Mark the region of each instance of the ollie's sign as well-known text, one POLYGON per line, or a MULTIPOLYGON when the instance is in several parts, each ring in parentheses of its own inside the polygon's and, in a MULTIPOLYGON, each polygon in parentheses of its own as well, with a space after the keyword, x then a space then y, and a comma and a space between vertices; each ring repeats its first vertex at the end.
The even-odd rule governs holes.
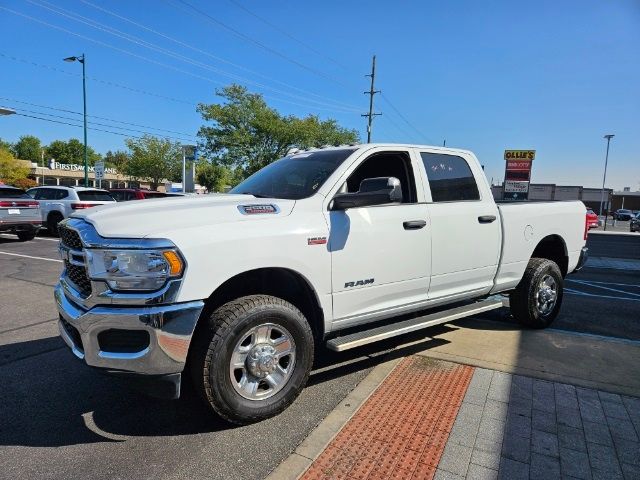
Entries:
POLYGON ((504 189, 503 199, 507 200, 526 200, 528 196, 529 185, 533 160, 535 159, 535 150, 505 150, 504 157, 506 163, 504 189))

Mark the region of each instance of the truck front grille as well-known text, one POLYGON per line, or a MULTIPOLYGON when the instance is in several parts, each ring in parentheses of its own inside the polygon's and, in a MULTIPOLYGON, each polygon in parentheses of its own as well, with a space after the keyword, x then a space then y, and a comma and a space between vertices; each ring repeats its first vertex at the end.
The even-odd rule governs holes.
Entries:
POLYGON ((68 260, 65 260, 66 275, 71 282, 78 288, 81 294, 87 297, 92 293, 91 281, 89 279, 86 274, 86 270, 84 266, 79 266, 71 264, 68 260))
POLYGON ((60 238, 63 245, 72 250, 81 251, 83 247, 82 242, 78 233, 74 230, 67 228, 66 226, 60 225, 58 229, 60 238))
MULTIPOLYGON (((66 276, 78 289, 83 296, 88 297, 92 292, 91 282, 86 273, 86 267, 70 263, 68 260, 65 260, 66 276)), ((79 233, 63 225, 60 225, 58 230, 61 242, 63 246, 73 251, 79 252, 83 250, 83 246, 79 233)))

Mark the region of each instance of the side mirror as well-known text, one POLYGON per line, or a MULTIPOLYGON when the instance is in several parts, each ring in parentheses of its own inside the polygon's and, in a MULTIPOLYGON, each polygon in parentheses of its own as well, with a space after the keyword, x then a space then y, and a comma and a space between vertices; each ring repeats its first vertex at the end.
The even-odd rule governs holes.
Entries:
POLYGON ((400 181, 394 177, 376 177, 362 180, 358 192, 338 194, 333 199, 330 210, 345 210, 349 208, 353 208, 378 205, 401 202, 403 197, 400 181))

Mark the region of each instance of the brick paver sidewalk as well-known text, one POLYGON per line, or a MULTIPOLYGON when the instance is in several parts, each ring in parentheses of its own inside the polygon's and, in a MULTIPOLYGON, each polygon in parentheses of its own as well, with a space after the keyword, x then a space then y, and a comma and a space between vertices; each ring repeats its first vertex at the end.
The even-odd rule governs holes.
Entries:
POLYGON ((640 399, 515 375, 414 356, 403 360, 364 404, 302 476, 304 480, 374 479, 530 479, 640 479, 640 399))

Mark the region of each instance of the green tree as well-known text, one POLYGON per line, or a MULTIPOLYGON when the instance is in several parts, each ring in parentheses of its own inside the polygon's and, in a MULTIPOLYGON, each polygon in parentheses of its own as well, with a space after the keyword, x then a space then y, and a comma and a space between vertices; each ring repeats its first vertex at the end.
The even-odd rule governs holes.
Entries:
POLYGON ((130 160, 130 155, 125 151, 119 150, 114 151, 108 151, 104 156, 105 166, 116 168, 117 171, 123 174, 127 173, 128 164, 130 160))
POLYGON ((260 94, 249 93, 245 87, 233 84, 215 93, 226 101, 222 104, 199 104, 197 110, 205 121, 214 123, 201 127, 198 134, 202 141, 206 155, 215 163, 242 170, 245 175, 252 173, 281 157, 292 147, 304 148, 317 147, 327 144, 340 144, 357 142, 359 138, 357 131, 340 127, 336 121, 331 119, 323 121, 313 114, 303 118, 282 115, 273 108, 268 106, 260 94))
POLYGON ((10 152, 13 152, 13 144, 9 142, 5 141, 0 138, 0 149, 2 149, 6 150, 10 152))
MULTIPOLYGON (((47 158, 53 158, 59 163, 84 165, 84 144, 78 139, 73 138, 66 141, 60 140, 56 140, 52 142, 47 146, 46 151, 47 158)), ((87 148, 87 157, 89 165, 93 165, 102 158, 100 154, 96 153, 89 145, 87 148)))
POLYGON ((18 181, 25 179, 30 172, 30 168, 24 165, 15 158, 9 150, 0 147, 0 181, 7 184, 14 184, 18 181))
POLYGON ((152 189, 156 190, 158 186, 164 179, 175 180, 181 177, 182 159, 182 148, 179 143, 170 141, 170 140, 149 135, 145 135, 141 138, 137 139, 127 139, 125 142, 130 151, 130 159, 125 173, 131 176, 148 179, 151 184, 152 189))
POLYGON ((28 160, 39 163, 41 162, 42 148, 41 142, 39 138, 32 135, 22 135, 13 147, 13 152, 16 158, 24 160, 28 160))
POLYGON ((205 186, 209 192, 224 192, 226 186, 232 186, 234 180, 232 171, 227 166, 214 164, 206 160, 202 160, 196 166, 196 179, 199 184, 205 186))

